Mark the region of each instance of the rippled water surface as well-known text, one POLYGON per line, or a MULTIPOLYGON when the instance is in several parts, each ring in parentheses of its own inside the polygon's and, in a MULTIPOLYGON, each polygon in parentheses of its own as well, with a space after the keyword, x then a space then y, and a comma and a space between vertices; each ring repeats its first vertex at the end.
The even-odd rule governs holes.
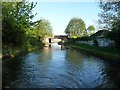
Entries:
POLYGON ((64 50, 61 50, 61 46, 57 45, 58 44, 54 44, 50 47, 52 48, 47 48, 47 47, 42 50, 30 53, 29 53, 26 55, 13 60, 7 60, 3 61, 3 87, 22 88, 47 88, 45 87, 52 88, 93 88, 97 87, 104 88, 115 88, 120 86, 120 67, 119 65, 112 62, 108 62, 108 60, 103 60, 99 58, 92 56, 80 51, 81 50, 74 49, 72 48, 64 50))

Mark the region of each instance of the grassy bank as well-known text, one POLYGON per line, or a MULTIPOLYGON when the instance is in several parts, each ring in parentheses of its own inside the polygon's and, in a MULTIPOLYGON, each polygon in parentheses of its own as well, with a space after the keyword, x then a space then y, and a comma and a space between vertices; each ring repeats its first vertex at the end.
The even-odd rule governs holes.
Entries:
POLYGON ((21 53, 22 50, 18 47, 13 46, 9 45, 3 45, 2 48, 2 59, 5 60, 3 59, 8 59, 13 58, 17 56, 21 53))
POLYGON ((34 50, 38 50, 43 48, 43 45, 42 44, 31 46, 33 45, 28 44, 24 45, 21 47, 8 44, 4 44, 2 47, 2 59, 5 60, 3 59, 8 59, 13 58, 18 56, 23 55, 26 53, 34 51, 34 50))
POLYGON ((113 60, 119 62, 120 62, 120 54, 118 50, 108 48, 104 48, 95 46, 90 46, 85 44, 81 44, 77 43, 69 42, 70 43, 66 43, 66 45, 72 47, 77 48, 84 51, 89 53, 100 57, 104 59, 113 60))

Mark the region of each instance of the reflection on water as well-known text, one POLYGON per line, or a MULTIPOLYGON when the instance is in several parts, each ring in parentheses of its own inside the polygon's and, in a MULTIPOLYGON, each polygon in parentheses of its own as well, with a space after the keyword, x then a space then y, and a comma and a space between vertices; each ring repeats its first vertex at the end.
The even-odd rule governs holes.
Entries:
POLYGON ((88 88, 99 87, 104 88, 104 87, 108 88, 112 87, 115 88, 120 86, 119 84, 120 82, 120 69, 119 65, 108 62, 105 60, 100 59, 84 53, 79 50, 73 49, 74 48, 66 49, 66 51, 64 46, 62 46, 62 47, 56 44, 54 44, 49 48, 50 47, 46 47, 42 50, 30 53, 29 53, 23 57, 20 57, 16 59, 12 60, 4 61, 3 64, 3 87, 22 88, 47 88, 45 87, 54 88, 88 88))

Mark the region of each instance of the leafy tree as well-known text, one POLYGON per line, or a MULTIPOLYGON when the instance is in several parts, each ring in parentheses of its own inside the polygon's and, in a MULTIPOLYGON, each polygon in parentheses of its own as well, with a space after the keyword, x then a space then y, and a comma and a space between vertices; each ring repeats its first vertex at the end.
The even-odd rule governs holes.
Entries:
POLYGON ((2 2, 2 33, 3 43, 11 43, 15 45, 19 45, 19 46, 23 45, 23 44, 26 40, 26 33, 28 29, 29 28, 31 27, 31 23, 32 23, 30 19, 31 19, 35 16, 32 14, 32 10, 36 5, 37 4, 26 2, 2 2))
POLYGON ((92 25, 90 25, 87 29, 87 35, 90 35, 94 33, 95 31, 95 27, 92 25))
POLYGON ((65 33, 68 34, 69 37, 76 37, 74 36, 80 37, 84 36, 85 32, 85 24, 83 20, 79 18, 72 18, 67 26, 66 30, 65 28, 65 33))
POLYGON ((35 25, 36 35, 38 38, 39 39, 42 41, 45 37, 49 37, 53 35, 52 32, 52 27, 49 21, 44 19, 42 19, 36 22, 38 23, 35 25))
POLYGON ((110 31, 112 31, 108 34, 109 38, 110 38, 114 40, 115 40, 117 46, 119 47, 120 44, 119 40, 120 42, 120 1, 118 2, 103 2, 101 0, 100 4, 100 7, 102 11, 101 12, 99 15, 100 19, 99 20, 99 25, 100 23, 103 27, 104 28, 110 31))

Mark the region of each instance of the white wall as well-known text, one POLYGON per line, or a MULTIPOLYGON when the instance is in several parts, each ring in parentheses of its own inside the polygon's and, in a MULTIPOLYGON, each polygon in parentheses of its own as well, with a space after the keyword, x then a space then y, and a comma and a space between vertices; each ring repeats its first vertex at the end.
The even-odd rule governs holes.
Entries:
MULTIPOLYGON (((96 39, 98 42, 98 46, 103 47, 110 46, 114 45, 115 42, 112 40, 104 38, 98 38, 96 39)), ((94 45, 93 40, 89 40, 91 41, 75 41, 78 43, 85 44, 89 44, 87 45, 93 46, 94 45)))

